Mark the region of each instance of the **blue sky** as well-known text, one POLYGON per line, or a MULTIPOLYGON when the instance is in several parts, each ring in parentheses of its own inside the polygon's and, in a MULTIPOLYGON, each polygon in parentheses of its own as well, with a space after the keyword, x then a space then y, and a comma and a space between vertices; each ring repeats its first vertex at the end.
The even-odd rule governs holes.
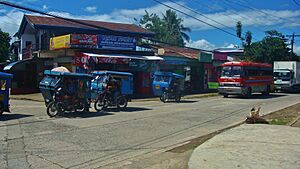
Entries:
MULTIPOLYGON (((286 34, 290 34, 293 32, 300 34, 300 0, 295 0, 299 5, 292 0, 202 0, 187 0, 175 1, 204 15, 223 24, 222 26, 214 22, 181 7, 169 1, 161 0, 160 1, 185 12, 211 24, 231 32, 234 34, 235 25, 237 21, 243 22, 243 32, 250 30, 253 34, 253 41, 261 40, 264 36, 264 31, 274 29, 286 34)), ((165 12, 168 8, 163 6, 152 0, 73 0, 10 0, 10 2, 14 2, 27 7, 38 9, 58 15, 67 17, 76 18, 107 21, 129 23, 135 23, 134 18, 141 18, 146 9, 149 13, 156 13, 160 15, 165 12)), ((193 47, 205 49, 211 49, 221 47, 231 47, 235 45, 240 45, 240 40, 221 31, 204 24, 190 17, 179 14, 178 15, 184 19, 184 25, 193 29, 190 34, 191 40, 188 45, 193 47)), ((16 31, 21 20, 23 13, 28 13, 0 5, 0 28, 12 34, 16 31)), ((295 51, 300 54, 300 38, 296 38, 295 51)))

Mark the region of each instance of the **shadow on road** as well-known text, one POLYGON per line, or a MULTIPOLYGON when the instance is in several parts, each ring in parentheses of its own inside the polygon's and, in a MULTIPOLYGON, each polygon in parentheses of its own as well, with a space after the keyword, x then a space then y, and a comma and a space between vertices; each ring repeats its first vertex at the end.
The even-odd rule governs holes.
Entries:
POLYGON ((272 94, 266 95, 258 94, 254 94, 251 96, 247 98, 242 96, 238 96, 230 95, 229 98, 238 99, 267 99, 280 97, 285 96, 287 96, 287 94, 286 94, 280 93, 282 94, 272 94))
POLYGON ((113 115, 112 113, 104 112, 95 112, 91 111, 89 112, 66 112, 63 114, 58 116, 58 117, 73 118, 88 118, 99 117, 104 116, 113 115))
POLYGON ((141 111, 152 110, 147 108, 133 107, 127 107, 126 109, 120 110, 116 108, 109 108, 101 112, 92 111, 88 112, 67 112, 57 117, 75 118, 88 118, 99 117, 103 116, 114 115, 116 113, 123 113, 130 112, 141 111))
POLYGON ((33 116, 34 115, 19 114, 12 114, 14 113, 8 114, 5 113, 0 116, 0 121, 6 121, 19 119, 33 116))
POLYGON ((120 110, 116 108, 109 108, 104 111, 109 112, 118 112, 122 113, 126 112, 124 113, 129 112, 144 111, 148 110, 152 110, 153 109, 138 107, 128 107, 124 109, 120 109, 120 110))

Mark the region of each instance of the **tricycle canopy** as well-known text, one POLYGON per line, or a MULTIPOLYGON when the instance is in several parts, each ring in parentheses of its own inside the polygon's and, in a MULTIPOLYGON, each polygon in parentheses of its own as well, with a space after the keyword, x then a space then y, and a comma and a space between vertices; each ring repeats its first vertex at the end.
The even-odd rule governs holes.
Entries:
POLYGON ((55 91, 59 88, 63 88, 63 89, 68 87, 66 82, 68 81, 72 83, 73 86, 74 84, 75 90, 75 96, 73 97, 78 97, 80 96, 85 98, 88 99, 90 98, 90 84, 93 77, 92 75, 85 74, 79 73, 61 72, 46 70, 44 72, 45 77, 42 80, 39 85, 40 90, 44 98, 46 103, 48 103, 53 100, 53 95, 55 91))
POLYGON ((152 90, 153 88, 153 94, 157 96, 161 96, 163 92, 164 91, 169 88, 172 87, 174 83, 178 83, 178 90, 183 91, 184 89, 184 76, 182 75, 171 72, 165 72, 157 71, 156 73, 155 71, 153 78, 154 78, 153 81, 152 90))
POLYGON ((0 115, 5 111, 9 112, 9 90, 11 86, 11 80, 13 77, 13 75, 11 74, 0 72, 0 115))
POLYGON ((133 93, 133 74, 126 72, 108 71, 93 71, 92 74, 94 78, 91 83, 92 89, 92 99, 95 99, 98 95, 100 93, 104 90, 107 84, 109 76, 114 78, 115 79, 120 83, 121 89, 121 94, 124 95, 132 95, 133 93))

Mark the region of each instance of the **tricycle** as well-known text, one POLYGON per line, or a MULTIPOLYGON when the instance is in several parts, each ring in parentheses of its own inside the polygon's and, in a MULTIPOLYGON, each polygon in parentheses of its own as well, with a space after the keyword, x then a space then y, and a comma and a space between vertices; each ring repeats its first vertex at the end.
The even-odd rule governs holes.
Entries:
POLYGON ((164 72, 158 71, 154 73, 153 86, 152 85, 154 95, 156 96, 160 96, 160 100, 165 103, 166 102, 170 100, 175 100, 176 102, 180 102, 183 93, 184 87, 184 77, 185 76, 170 72, 164 72))
POLYGON ((95 102, 94 107, 96 111, 101 111, 109 107, 115 107, 123 109, 127 107, 128 101, 133 93, 133 75, 130 73, 125 72, 109 71, 93 71, 92 74, 94 78, 91 83, 92 92, 91 97, 95 102))
POLYGON ((1 115, 5 112, 10 112, 9 107, 9 96, 10 92, 9 92, 11 84, 11 80, 13 77, 13 75, 11 74, 0 72, 0 115, 1 115))
POLYGON ((80 112, 84 112, 82 111, 88 112, 89 110, 91 99, 91 87, 90 85, 93 78, 91 75, 78 73, 63 72, 59 72, 55 71, 45 70, 44 73, 45 76, 40 83, 39 87, 45 101, 45 104, 47 108, 47 114, 51 117, 61 114, 65 112, 73 112, 75 111, 80 112))

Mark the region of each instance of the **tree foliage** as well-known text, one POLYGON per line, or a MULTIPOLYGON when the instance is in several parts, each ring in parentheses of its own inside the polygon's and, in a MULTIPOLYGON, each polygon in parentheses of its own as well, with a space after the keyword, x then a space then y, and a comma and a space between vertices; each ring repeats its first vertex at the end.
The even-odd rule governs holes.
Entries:
POLYGON ((145 10, 146 14, 139 20, 140 25, 149 30, 155 33, 155 39, 159 41, 161 41, 180 46, 184 46, 184 41, 188 41, 191 39, 190 38, 186 32, 191 32, 190 28, 184 27, 182 23, 183 23, 183 20, 177 16, 176 12, 171 10, 167 10, 165 14, 164 13, 161 19, 157 14, 150 14, 146 11, 145 10))
POLYGON ((245 37, 245 41, 246 41, 245 45, 248 46, 250 46, 252 41, 252 33, 249 31, 247 31, 245 37))
POLYGON ((289 48, 288 48, 284 38, 283 34, 275 30, 270 30, 272 31, 266 31, 266 35, 261 41, 255 42, 250 45, 245 47, 244 55, 244 59, 247 60, 257 62, 272 63, 275 61, 279 61, 288 60, 286 61, 293 60, 297 60, 297 56, 292 52, 291 53, 289 48))
POLYGON ((242 25, 241 21, 238 21, 236 25, 236 33, 237 37, 241 39, 242 38, 241 34, 242 36, 242 25))
POLYGON ((11 39, 8 33, 4 32, 0 29, 0 62, 5 62, 6 60, 7 58, 8 60, 9 53, 10 41, 11 39))

